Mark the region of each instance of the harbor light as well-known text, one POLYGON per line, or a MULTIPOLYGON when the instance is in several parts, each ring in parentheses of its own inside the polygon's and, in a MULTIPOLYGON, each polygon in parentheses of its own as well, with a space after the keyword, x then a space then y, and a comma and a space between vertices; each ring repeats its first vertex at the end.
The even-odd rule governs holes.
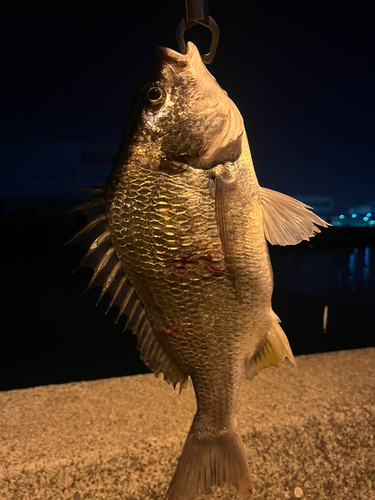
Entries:
POLYGON ((357 216, 357 214, 353 213, 352 216, 352 218, 356 218, 357 216))
POLYGON ((370 218, 366 216, 364 217, 363 218, 364 221, 368 221, 369 219, 370 218))
POLYGON ((346 217, 344 215, 340 215, 339 217, 340 219, 344 219, 346 217))
POLYGON ((368 214, 365 216, 370 217, 373 215, 371 213, 366 213, 368 214))

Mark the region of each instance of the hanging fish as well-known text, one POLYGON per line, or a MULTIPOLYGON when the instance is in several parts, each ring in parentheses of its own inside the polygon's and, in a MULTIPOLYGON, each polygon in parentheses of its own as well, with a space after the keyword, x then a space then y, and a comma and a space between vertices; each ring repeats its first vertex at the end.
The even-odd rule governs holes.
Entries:
POLYGON ((89 286, 102 285, 99 301, 107 291, 111 298, 110 304, 119 306, 118 319, 124 314, 127 318, 125 330, 130 329, 137 337, 141 358, 157 377, 162 372, 165 380, 181 390, 191 377, 197 400, 197 411, 168 491, 168 500, 192 500, 201 492, 208 492, 213 485, 232 484, 243 497, 253 488, 245 450, 237 427, 236 410, 239 383, 244 373, 250 381, 262 368, 279 365, 287 358, 294 363, 292 351, 271 304, 273 280, 267 244, 292 245, 308 239, 320 231, 317 225, 327 227, 326 223, 310 211, 306 205, 288 196, 259 186, 254 169, 242 117, 237 108, 206 68, 195 45, 189 41, 185 56, 163 46, 157 49, 158 60, 152 80, 142 91, 125 141, 106 184, 100 188, 92 189, 93 201, 83 205, 80 209, 97 208, 100 212, 71 240, 87 247, 84 263, 95 269, 89 286))

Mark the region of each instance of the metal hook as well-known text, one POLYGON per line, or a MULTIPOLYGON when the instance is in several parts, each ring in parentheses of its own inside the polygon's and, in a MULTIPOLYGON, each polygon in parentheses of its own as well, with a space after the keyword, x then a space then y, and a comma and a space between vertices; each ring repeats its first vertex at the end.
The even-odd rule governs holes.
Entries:
POLYGON ((176 37, 179 48, 182 54, 186 53, 187 49, 184 37, 185 31, 195 24, 200 24, 210 29, 212 36, 209 52, 206 54, 200 54, 204 63, 208 64, 212 62, 214 58, 219 40, 219 27, 212 17, 208 15, 208 0, 185 0, 186 8, 186 16, 179 24, 176 31, 176 37))
POLYGON ((196 22, 199 21, 203 22, 207 24, 209 20, 208 9, 208 0, 185 0, 186 14, 185 18, 187 22, 192 21, 196 22))

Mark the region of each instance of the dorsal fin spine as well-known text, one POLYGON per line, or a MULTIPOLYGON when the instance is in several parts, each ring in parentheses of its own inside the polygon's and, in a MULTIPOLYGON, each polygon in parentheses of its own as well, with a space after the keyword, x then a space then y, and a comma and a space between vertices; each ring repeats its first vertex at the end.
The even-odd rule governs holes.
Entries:
POLYGON ((107 220, 107 215, 105 214, 101 214, 95 218, 90 221, 86 226, 75 234, 66 244, 69 244, 74 242, 74 240, 84 233, 88 231, 94 227, 99 223, 102 221, 107 220))
POLYGON ((120 291, 126 282, 127 280, 127 278, 125 274, 121 279, 119 283, 107 309, 105 314, 107 314, 113 305, 120 291))
POLYGON ((121 264, 119 260, 115 265, 102 288, 99 298, 96 304, 96 306, 97 306, 103 297, 105 293, 106 292, 113 281, 118 272, 121 268, 121 264))
POLYGON ((140 351, 142 349, 143 343, 145 339, 146 335, 145 334, 145 330, 148 320, 148 319, 146 316, 143 320, 143 322, 142 326, 139 331, 138 336, 138 340, 137 347, 140 351))
POLYGON ((133 332, 134 334, 138 334, 138 332, 139 326, 145 315, 145 311, 146 312, 144 307, 142 307, 141 311, 138 316, 137 320, 133 328, 133 332))
POLYGON ((124 299, 119 310, 119 312, 115 322, 115 324, 117 324, 127 305, 134 291, 134 286, 131 286, 124 299))
POLYGON ((90 289, 93 283, 100 272, 105 266, 107 263, 109 259, 115 251, 113 247, 110 247, 106 252, 95 269, 88 286, 86 289, 86 291, 90 289))
POLYGON ((127 321, 126 323, 123 331, 127 330, 130 326, 132 318, 133 318, 134 314, 140 303, 140 300, 138 299, 136 299, 133 306, 127 321))
POLYGON ((84 262, 92 253, 94 251, 103 243, 110 238, 110 231, 108 230, 100 234, 93 242, 87 250, 84 256, 79 265, 80 266, 82 266, 84 262))
POLYGON ((105 204, 106 202, 106 200, 105 199, 101 197, 98 197, 94 199, 87 202, 81 203, 71 210, 74 211, 83 211, 92 208, 101 204, 105 204))

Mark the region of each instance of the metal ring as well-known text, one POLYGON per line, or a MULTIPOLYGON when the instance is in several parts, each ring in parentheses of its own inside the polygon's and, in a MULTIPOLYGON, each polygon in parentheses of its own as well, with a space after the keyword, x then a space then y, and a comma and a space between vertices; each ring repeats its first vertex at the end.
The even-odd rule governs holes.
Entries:
POLYGON ((203 21, 186 21, 186 19, 182 19, 179 24, 176 31, 176 37, 179 48, 182 54, 186 54, 187 48, 184 36, 185 31, 195 24, 200 24, 210 29, 212 36, 209 51, 207 54, 201 54, 202 59, 205 64, 209 64, 213 61, 217 48, 219 37, 219 28, 217 24, 211 16, 209 16, 208 23, 203 21))

